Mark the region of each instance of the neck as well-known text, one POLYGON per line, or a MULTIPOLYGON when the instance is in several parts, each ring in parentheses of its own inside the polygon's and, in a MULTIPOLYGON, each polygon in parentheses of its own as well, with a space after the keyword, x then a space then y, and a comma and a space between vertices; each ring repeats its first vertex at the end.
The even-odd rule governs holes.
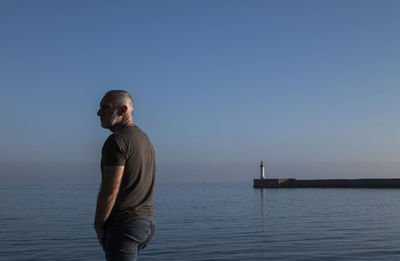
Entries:
POLYGON ((118 131, 124 126, 132 126, 134 125, 131 117, 127 118, 124 118, 118 123, 111 127, 110 130, 114 133, 118 131))

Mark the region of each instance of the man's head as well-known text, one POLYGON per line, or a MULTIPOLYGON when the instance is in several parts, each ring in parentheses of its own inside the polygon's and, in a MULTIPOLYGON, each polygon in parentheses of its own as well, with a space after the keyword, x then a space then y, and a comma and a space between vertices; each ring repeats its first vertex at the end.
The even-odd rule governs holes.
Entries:
POLYGON ((134 105, 133 100, 131 96, 128 92, 121 90, 111 90, 105 94, 100 103, 100 108, 97 113, 98 117, 100 115, 101 125, 104 128, 111 129, 118 125, 123 125, 132 122, 132 116, 134 109, 134 105))

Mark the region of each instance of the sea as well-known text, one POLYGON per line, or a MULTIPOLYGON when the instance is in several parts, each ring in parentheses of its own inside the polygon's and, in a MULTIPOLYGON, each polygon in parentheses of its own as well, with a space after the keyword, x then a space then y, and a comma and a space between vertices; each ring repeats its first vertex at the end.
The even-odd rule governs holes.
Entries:
MULTIPOLYGON (((250 181, 235 183, 179 183, 157 184, 155 195, 155 204, 157 227, 155 238, 139 255, 138 261, 155 261, 246 260, 374 260, 400 260, 400 189, 319 189, 315 188, 291 189, 254 189, 250 181)), ((12 261, 23 260, 104 260, 104 254, 97 242, 96 235, 93 229, 93 223, 98 185, 0 185, 0 260, 12 261)))

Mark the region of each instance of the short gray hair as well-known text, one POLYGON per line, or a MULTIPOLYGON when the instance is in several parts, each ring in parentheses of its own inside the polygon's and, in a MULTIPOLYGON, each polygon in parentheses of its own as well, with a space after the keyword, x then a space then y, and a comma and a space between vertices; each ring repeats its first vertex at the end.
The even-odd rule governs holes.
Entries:
POLYGON ((110 90, 103 96, 105 97, 109 97, 113 100, 113 104, 116 106, 123 106, 123 105, 127 106, 129 115, 130 114, 133 114, 134 110, 134 103, 132 97, 127 91, 121 90, 110 90))

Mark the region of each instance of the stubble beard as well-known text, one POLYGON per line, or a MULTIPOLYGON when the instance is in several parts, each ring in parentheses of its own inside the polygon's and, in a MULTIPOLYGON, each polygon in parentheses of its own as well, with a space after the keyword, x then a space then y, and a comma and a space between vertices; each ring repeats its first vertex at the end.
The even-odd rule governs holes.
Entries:
POLYGON ((116 112, 114 112, 114 114, 110 117, 108 119, 104 119, 101 123, 101 126, 104 128, 109 129, 113 127, 114 126, 119 123, 118 116, 116 112))

